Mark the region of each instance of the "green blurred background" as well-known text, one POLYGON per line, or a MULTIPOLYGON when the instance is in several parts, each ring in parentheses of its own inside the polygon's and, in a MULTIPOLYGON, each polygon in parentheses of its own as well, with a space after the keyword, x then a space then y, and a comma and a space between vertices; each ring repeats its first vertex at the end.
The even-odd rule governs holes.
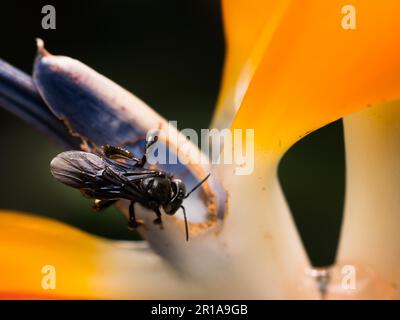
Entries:
MULTIPOLYGON (((220 2, 216 0, 192 0, 80 1, 27 1, 15 0, 1 3, 0 38, 0 57, 30 74, 35 53, 35 37, 43 38, 49 51, 77 58, 131 91, 168 119, 178 120, 179 128, 193 128, 197 130, 208 127, 219 90, 225 49, 220 2), (57 30, 41 30, 41 8, 46 4, 53 4, 57 11, 57 30)), ((0 158, 1 181, 0 188, 0 208, 26 211, 60 220, 92 233, 115 239, 131 239, 138 236, 126 229, 126 220, 112 208, 100 213, 93 213, 87 200, 81 197, 79 193, 56 182, 49 173, 49 161, 61 150, 42 135, 26 125, 21 120, 1 109, 0 114, 0 139, 2 154, 0 158)), ((334 261, 342 215, 344 187, 344 161, 342 123, 336 122, 308 136, 294 146, 285 156, 280 165, 279 174, 283 188, 308 253, 313 263, 318 266, 329 265, 334 261)))

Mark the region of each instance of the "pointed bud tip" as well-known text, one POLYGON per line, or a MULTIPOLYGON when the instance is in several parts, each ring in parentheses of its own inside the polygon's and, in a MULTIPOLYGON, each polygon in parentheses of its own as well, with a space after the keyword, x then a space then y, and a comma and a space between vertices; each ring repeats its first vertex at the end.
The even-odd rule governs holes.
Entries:
POLYGON ((45 49, 44 45, 44 41, 41 39, 40 38, 36 38, 37 53, 39 57, 41 57, 50 55, 50 53, 45 49))

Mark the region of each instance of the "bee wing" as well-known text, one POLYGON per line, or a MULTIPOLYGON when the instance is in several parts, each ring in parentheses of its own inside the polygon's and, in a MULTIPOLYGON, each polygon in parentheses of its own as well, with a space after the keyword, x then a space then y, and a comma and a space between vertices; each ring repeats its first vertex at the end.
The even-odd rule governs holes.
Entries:
POLYGON ((122 172, 117 169, 120 167, 109 165, 103 170, 101 177, 102 180, 107 181, 111 185, 119 185, 121 195, 126 196, 129 198, 133 197, 139 200, 140 199, 144 201, 149 201, 150 199, 143 191, 141 187, 141 183, 142 179, 159 176, 159 171, 149 170, 137 167, 133 167, 128 171, 124 171, 122 172))
POLYGON ((105 168, 105 164, 102 158, 94 154, 80 151, 67 151, 59 154, 51 161, 50 168, 52 175, 59 181, 71 187, 80 189, 85 187, 88 182, 93 182, 96 178, 105 168))

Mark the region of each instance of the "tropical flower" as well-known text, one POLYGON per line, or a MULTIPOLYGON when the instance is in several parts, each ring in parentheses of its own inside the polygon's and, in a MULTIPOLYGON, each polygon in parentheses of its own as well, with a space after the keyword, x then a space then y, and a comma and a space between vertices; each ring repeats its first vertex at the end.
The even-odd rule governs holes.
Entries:
MULTIPOLYGON (((189 163, 189 180, 193 183, 208 170, 213 170, 213 178, 195 198, 186 200, 192 240, 184 242, 184 227, 182 221, 173 217, 166 217, 163 231, 153 225, 149 213, 143 209, 139 214, 148 227, 140 230, 145 242, 117 242, 94 237, 60 223, 15 212, 3 212, 0 216, 1 298, 319 298, 321 293, 305 272, 309 264, 277 179, 277 166, 285 151, 307 134, 344 116, 346 145, 347 179, 345 217, 337 263, 333 268, 327 297, 378 298, 397 298, 400 281, 399 201, 400 181, 399 159, 400 115, 398 100, 400 95, 400 45, 398 41, 400 4, 397 0, 372 1, 352 0, 358 17, 356 30, 344 30, 341 25, 343 1, 294 1, 228 0, 223 3, 224 19, 228 49, 222 88, 212 128, 255 129, 255 167, 252 175, 236 175, 234 165, 221 165, 211 168, 189 163), (47 264, 55 265, 57 272, 56 290, 42 290, 40 269, 47 264), (340 275, 343 265, 353 266, 357 273, 357 286, 348 290, 343 287, 340 275)), ((0 61, 0 104, 48 134, 66 147, 79 147, 78 136, 99 145, 126 142, 155 127, 163 129, 165 121, 138 99, 117 85, 76 60, 49 54, 40 43, 33 78, 0 61)), ((120 203, 119 208, 126 214, 126 203, 120 203)), ((201 152, 191 146, 189 154, 201 152)), ((180 140, 178 131, 173 134, 180 140)))

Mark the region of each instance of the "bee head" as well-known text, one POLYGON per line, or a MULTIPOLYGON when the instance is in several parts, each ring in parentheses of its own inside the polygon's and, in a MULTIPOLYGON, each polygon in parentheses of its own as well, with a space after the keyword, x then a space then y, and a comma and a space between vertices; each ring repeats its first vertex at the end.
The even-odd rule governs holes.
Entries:
POLYGON ((184 182, 179 179, 173 179, 171 182, 172 192, 172 196, 168 202, 163 207, 164 210, 166 214, 172 215, 176 213, 181 206, 184 199, 186 195, 186 188, 184 182))

